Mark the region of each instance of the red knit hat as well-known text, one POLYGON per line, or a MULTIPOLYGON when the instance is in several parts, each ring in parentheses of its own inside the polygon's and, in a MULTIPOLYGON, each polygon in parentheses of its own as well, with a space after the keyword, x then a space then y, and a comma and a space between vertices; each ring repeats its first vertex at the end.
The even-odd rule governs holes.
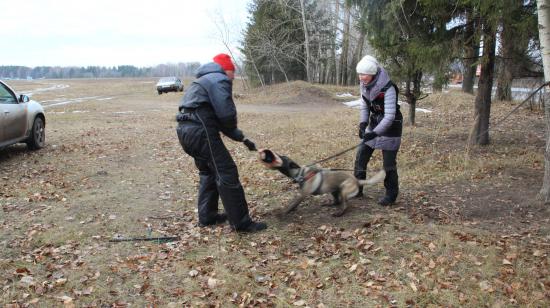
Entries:
POLYGON ((222 68, 223 70, 228 71, 235 71, 235 67, 232 61, 230 56, 226 54, 222 53, 216 55, 213 59, 214 62, 219 64, 222 68))

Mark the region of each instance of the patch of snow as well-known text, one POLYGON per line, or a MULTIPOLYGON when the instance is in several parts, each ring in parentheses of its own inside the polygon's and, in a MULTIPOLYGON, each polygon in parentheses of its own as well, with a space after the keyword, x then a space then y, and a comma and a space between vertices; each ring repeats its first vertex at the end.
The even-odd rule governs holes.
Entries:
MULTIPOLYGON (((342 103, 349 107, 353 108, 358 109, 360 108, 362 103, 361 99, 356 100, 342 103)), ((422 108, 416 108, 416 109, 417 112, 430 113, 434 111, 422 108)), ((397 103, 400 105, 408 105, 406 102, 400 101, 397 103)))
POLYGON ((44 92, 48 91, 57 90, 61 90, 69 87, 69 85, 63 84, 56 84, 49 87, 43 88, 38 88, 33 90, 21 92, 29 97, 36 93, 44 92))
POLYGON ((349 107, 358 109, 359 108, 360 108, 362 103, 361 100, 361 99, 356 100, 342 103, 349 107))
POLYGON ((68 104, 79 103, 90 100, 100 98, 100 96, 93 96, 89 97, 86 97, 71 99, 64 101, 62 101, 55 103, 43 105, 44 108, 47 108, 55 106, 64 105, 68 104))
MULTIPOLYGON (((428 109, 420 108, 416 108, 414 109, 418 112, 428 113, 432 113, 433 111, 428 109)), ((399 105, 404 106, 402 105, 406 105, 408 106, 409 104, 407 102, 399 101, 399 105)))
POLYGON ((95 99, 98 101, 111 100, 115 98, 116 97, 107 97, 105 98, 101 98, 95 99))
POLYGON ((337 94, 336 96, 341 98, 344 97, 351 97, 355 96, 350 93, 340 93, 342 94, 337 94))

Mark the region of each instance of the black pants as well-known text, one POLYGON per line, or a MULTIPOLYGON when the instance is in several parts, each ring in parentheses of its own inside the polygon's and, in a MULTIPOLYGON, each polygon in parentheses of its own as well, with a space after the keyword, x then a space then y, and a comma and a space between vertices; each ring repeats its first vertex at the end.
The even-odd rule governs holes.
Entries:
MULTIPOLYGON (((398 177, 396 161, 398 150, 392 151, 382 150, 383 160, 383 166, 386 173, 384 184, 387 196, 394 200, 396 199, 399 192, 398 177)), ((354 167, 354 176, 358 179, 365 179, 367 166, 375 149, 363 143, 358 147, 354 167)))
POLYGON ((234 161, 225 146, 218 132, 208 134, 202 125, 191 122, 182 122, 178 125, 177 132, 180 143, 184 151, 194 158, 195 164, 199 171, 200 181, 198 196, 198 210, 199 222, 206 224, 214 221, 218 210, 218 200, 221 199, 230 224, 237 229, 246 228, 252 221, 250 217, 244 191, 239 179, 237 167, 234 161))

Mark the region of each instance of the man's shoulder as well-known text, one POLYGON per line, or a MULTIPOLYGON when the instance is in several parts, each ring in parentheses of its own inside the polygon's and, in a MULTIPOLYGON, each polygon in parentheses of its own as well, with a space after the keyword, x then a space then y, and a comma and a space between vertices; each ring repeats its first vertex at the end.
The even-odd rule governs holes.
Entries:
POLYGON ((211 72, 209 73, 204 75, 197 79, 197 81, 206 81, 216 83, 216 82, 225 81, 229 81, 229 78, 224 73, 218 72, 211 72))

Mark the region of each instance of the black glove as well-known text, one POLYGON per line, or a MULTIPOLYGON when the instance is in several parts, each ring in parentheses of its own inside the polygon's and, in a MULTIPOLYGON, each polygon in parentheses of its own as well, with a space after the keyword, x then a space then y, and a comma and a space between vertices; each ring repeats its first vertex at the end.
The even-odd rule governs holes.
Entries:
POLYGON ((363 139, 364 138, 365 130, 367 126, 367 122, 361 122, 359 125, 359 133, 358 135, 360 139, 363 139))
POLYGON ((366 142, 367 141, 369 141, 377 137, 378 135, 374 132, 373 131, 365 133, 363 140, 366 142))
POLYGON ((248 139, 244 139, 243 142, 250 152, 251 151, 257 151, 257 149, 255 145, 252 141, 248 139))

